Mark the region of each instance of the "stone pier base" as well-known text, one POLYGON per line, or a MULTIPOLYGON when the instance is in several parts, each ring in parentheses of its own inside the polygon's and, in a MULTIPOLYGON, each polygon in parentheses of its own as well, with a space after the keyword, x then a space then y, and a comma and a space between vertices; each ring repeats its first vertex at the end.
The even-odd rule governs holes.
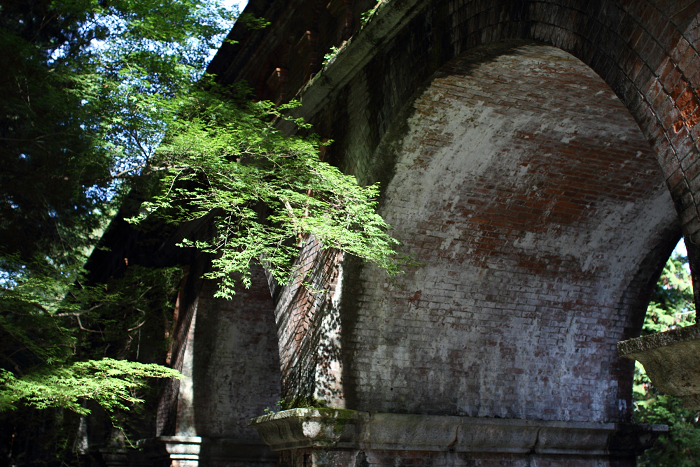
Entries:
POLYGON ((360 412, 336 409, 294 409, 259 417, 249 422, 272 449, 279 452, 280 465, 292 467, 429 465, 434 466, 572 466, 576 467, 633 466, 637 455, 652 444, 658 435, 668 430, 664 425, 642 425, 603 423, 544 421, 360 412))

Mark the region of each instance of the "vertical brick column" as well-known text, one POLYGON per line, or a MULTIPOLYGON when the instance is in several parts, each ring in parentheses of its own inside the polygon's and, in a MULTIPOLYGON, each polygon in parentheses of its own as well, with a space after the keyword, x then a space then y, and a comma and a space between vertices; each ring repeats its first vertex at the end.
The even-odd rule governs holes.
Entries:
POLYGON ((215 466, 220 467, 238 465, 265 467, 275 465, 277 457, 259 438, 255 430, 248 426, 249 419, 276 405, 280 398, 280 383, 279 362, 273 304, 265 275, 261 267, 253 268, 251 289, 239 288, 232 300, 213 298, 218 284, 207 280, 194 297, 183 297, 182 303, 191 305, 180 311, 181 320, 191 315, 187 331, 179 335, 181 342, 175 342, 175 348, 185 347, 182 352, 175 352, 176 359, 173 363, 185 376, 175 387, 174 397, 163 401, 162 414, 170 413, 170 423, 162 424, 158 439, 150 442, 149 455, 154 462, 177 467, 215 466))

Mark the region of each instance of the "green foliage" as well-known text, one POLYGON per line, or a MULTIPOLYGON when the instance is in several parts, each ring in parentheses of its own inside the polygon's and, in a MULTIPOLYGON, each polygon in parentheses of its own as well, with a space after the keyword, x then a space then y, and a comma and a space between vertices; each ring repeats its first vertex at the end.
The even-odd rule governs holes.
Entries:
MULTIPOLYGON (((217 296, 229 298, 234 292, 234 277, 241 275, 245 286, 249 285, 249 267, 252 262, 262 261, 278 282, 287 283, 295 273, 294 263, 302 241, 310 235, 320 241, 323 248, 336 248, 376 264, 393 274, 398 272, 402 260, 393 249, 399 243, 388 234, 389 227, 375 211, 378 186, 361 187, 353 176, 344 175, 336 168, 319 160, 318 149, 321 144, 316 137, 287 136, 275 128, 274 121, 283 118, 282 112, 296 105, 295 103, 276 107, 270 102, 252 102, 247 97, 247 89, 240 87, 222 88, 209 81, 204 88, 194 89, 177 105, 178 118, 171 126, 171 131, 157 151, 157 161, 165 170, 161 193, 152 200, 143 204, 143 214, 132 221, 142 220, 150 213, 155 213, 170 221, 178 223, 209 216, 215 225, 215 233, 208 239, 185 239, 182 246, 195 246, 213 255, 213 270, 207 277, 221 281, 217 296)), ((294 121, 303 128, 308 127, 300 121, 294 121)))
POLYGON ((295 408, 324 408, 328 406, 326 401, 317 399, 312 396, 306 395, 298 395, 291 397, 287 397, 277 403, 281 411, 282 410, 287 410, 295 408))
MULTIPOLYGON (((80 269, 126 192, 150 170, 154 151, 174 115, 163 110, 198 81, 210 54, 235 18, 216 0, 0 0, 0 10, 0 176, 0 340, 0 410, 5 410, 0 425, 0 449, 2 456, 18 464, 47 459, 71 449, 69 440, 75 437, 77 414, 100 407, 115 413, 133 407, 148 391, 143 378, 174 376, 173 370, 135 361, 164 362, 165 351, 164 333, 171 324, 166 315, 179 283, 180 271, 128 267, 125 277, 113 278, 108 284, 88 285, 80 269), (39 454, 37 446, 21 449, 11 430, 25 431, 25 439, 40 440, 56 452, 39 454)), ((253 27, 263 23, 250 18, 253 27)))
POLYGON ((0 256, 18 255, 28 264, 37 262, 36 252, 58 264, 82 264, 73 257, 95 243, 96 235, 112 205, 106 197, 117 189, 116 180, 129 180, 141 174, 167 126, 160 112, 160 103, 187 90, 198 79, 210 49, 217 46, 217 37, 226 32, 232 16, 215 1, 195 0, 55 0, 0 1, 0 62, 3 72, 0 76, 0 180, 4 192, 0 195, 0 235, 3 239, 0 256))
POLYGON ((93 400, 109 412, 119 409, 129 410, 129 405, 144 401, 133 394, 134 390, 145 386, 145 378, 180 378, 177 371, 157 365, 105 358, 101 360, 90 360, 59 367, 45 367, 21 378, 17 378, 9 371, 0 369, 0 411, 15 409, 20 401, 39 409, 55 407, 66 408, 83 415, 89 414, 90 410, 84 406, 84 400, 93 400))
MULTIPOLYGON (((698 413, 684 409, 680 398, 659 393, 648 378, 641 363, 636 362, 634 381, 635 421, 640 423, 669 425, 669 433, 660 437, 652 448, 648 449, 638 460, 639 466, 668 467, 690 467, 700 464, 700 429, 698 413)), ((647 311, 642 335, 647 335, 693 324, 695 319, 695 309, 691 278, 687 268, 688 262, 686 257, 673 255, 668 261, 658 282, 647 311)))
MULTIPOLYGON (((181 274, 177 268, 150 270, 133 266, 128 269, 124 277, 99 286, 84 286, 80 273, 66 274, 66 267, 53 271, 45 267, 41 275, 34 267, 32 274, 11 276, 0 288, 0 356, 4 360, 0 367, 0 410, 16 409, 20 402, 37 408, 61 407, 85 414, 81 399, 95 400, 107 411, 126 407, 122 402, 136 403, 140 400, 134 391, 142 386, 145 377, 169 378, 179 374, 169 368, 104 357, 136 359, 141 349, 141 341, 157 342, 167 324, 166 310, 172 309, 171 299, 176 290, 181 274)), ((154 353, 165 355, 166 349, 164 345, 154 353)))
POLYGON ((691 277, 689 272, 687 256, 673 255, 665 266, 647 310, 647 314, 641 335, 647 335, 693 324, 695 320, 695 309, 691 277))
POLYGON ((381 2, 379 1, 378 0, 373 8, 362 13, 360 16, 361 27, 363 27, 374 17, 381 2))
MULTIPOLYGON (((4 409, 21 401, 37 405, 39 394, 51 394, 51 401, 69 401, 62 406, 77 410, 72 398, 57 397, 68 389, 59 383, 72 370, 81 382, 76 387, 87 387, 89 380, 104 379, 99 371, 81 371, 80 362, 110 357, 137 358, 141 334, 161 316, 174 290, 153 275, 173 276, 172 271, 152 272, 130 268, 126 277, 104 286, 85 286, 80 270, 120 199, 111 197, 129 190, 125 183, 148 173, 153 152, 173 116, 162 110, 197 82, 210 54, 235 17, 216 0, 8 0, 0 2, 0 68, 0 184, 4 188, 0 196, 0 347, 4 409), (167 299, 157 296, 156 289, 169 292, 167 299), (42 383, 48 386, 31 392, 42 383)), ((120 378, 129 387, 137 388, 127 373, 113 373, 113 382, 120 378)), ((133 376, 147 374, 134 363, 133 376)), ((163 367, 161 376, 172 374, 163 367)))
POLYGON ((636 422, 645 423, 668 424, 670 433, 659 437, 654 446, 646 450, 638 459, 638 466, 661 467, 693 467, 697 465, 700 459, 700 429, 697 412, 684 409, 680 398, 659 393, 654 389, 650 387, 648 399, 643 400, 644 404, 638 406, 635 416, 636 422))
POLYGON ((282 399, 277 401, 274 407, 274 408, 267 407, 264 409, 264 413, 267 414, 273 414, 279 412, 281 409, 281 405, 284 401, 284 399, 282 399))
POLYGON ((130 266, 121 278, 113 278, 106 284, 87 286, 80 272, 63 266, 48 267, 41 262, 15 274, 10 274, 0 285, 0 355, 0 451, 16 465, 54 460, 61 466, 76 459, 75 442, 79 436, 80 416, 92 411, 90 425, 103 427, 91 433, 91 446, 110 443, 110 425, 118 426, 120 439, 138 435, 155 415, 139 404, 143 401, 155 402, 153 391, 146 384, 149 379, 179 377, 174 370, 151 363, 144 364, 136 361, 163 362, 169 345, 163 332, 172 328, 172 302, 182 276, 180 269, 148 269, 130 266))
POLYGON ((245 25, 248 29, 252 30, 256 30, 263 29, 270 25, 271 23, 263 18, 256 17, 249 13, 241 13, 236 22, 245 25))
POLYGON ((323 59, 322 65, 324 66, 330 62, 335 56, 339 52, 340 48, 333 46, 332 46, 329 51, 329 52, 324 55, 324 61, 323 59))

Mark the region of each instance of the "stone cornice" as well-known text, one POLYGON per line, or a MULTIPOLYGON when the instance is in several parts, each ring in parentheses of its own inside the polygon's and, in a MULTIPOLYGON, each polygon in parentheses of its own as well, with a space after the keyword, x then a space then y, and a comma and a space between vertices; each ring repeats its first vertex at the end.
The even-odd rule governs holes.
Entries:
POLYGON ((700 340, 700 327, 696 325, 674 329, 624 341, 618 342, 617 347, 618 353, 621 357, 630 358, 636 358, 635 355, 646 351, 694 340, 700 340))
POLYGON ((694 325, 624 341, 617 344, 618 353, 621 357, 635 359, 642 363, 649 377, 657 389, 665 393, 681 397, 687 409, 695 410, 700 409, 700 327, 694 325))
POLYGON ((251 419, 248 424, 256 428, 262 439, 274 450, 282 450, 318 447, 348 449, 515 453, 604 456, 613 455, 633 455, 651 445, 658 434, 668 431, 665 425, 634 425, 607 423, 545 421, 406 414, 372 413, 338 409, 294 409, 251 419))

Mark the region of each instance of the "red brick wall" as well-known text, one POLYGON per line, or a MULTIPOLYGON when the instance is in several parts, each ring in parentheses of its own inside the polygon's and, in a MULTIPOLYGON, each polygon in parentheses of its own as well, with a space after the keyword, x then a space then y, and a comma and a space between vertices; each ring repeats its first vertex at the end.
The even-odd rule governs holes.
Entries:
POLYGON ((279 331, 279 348, 282 373, 283 377, 282 392, 284 396, 301 395, 311 395, 328 400, 332 405, 342 407, 344 403, 344 396, 340 382, 342 370, 339 340, 340 326, 338 310, 339 288, 337 283, 341 270, 342 253, 332 250, 323 250, 314 238, 309 238, 301 251, 297 278, 290 286, 276 288, 276 319, 279 331))
MULTIPOLYGON (((631 408, 631 365, 616 358, 615 343, 638 332, 656 271, 666 258, 679 233, 676 215, 659 166, 630 114, 606 84, 584 64, 558 48, 514 43, 474 50, 450 62, 411 107, 416 110, 393 147, 398 155, 392 180, 383 195, 382 212, 410 253, 426 264, 393 281, 373 268, 345 271, 342 308, 332 307, 329 297, 297 285, 280 291, 277 308, 284 386, 283 394, 315 394, 337 406, 376 411, 584 421, 619 421, 628 419, 631 408), (330 392, 319 370, 328 366, 319 348, 332 348, 343 378, 330 392), (319 323, 326 318, 338 323, 339 339, 330 339, 319 323)), ((342 273, 335 258, 318 254, 318 246, 312 242, 303 251, 301 262, 309 271, 342 273)))
MULTIPOLYGON (((401 108, 437 69, 452 58, 476 46, 508 39, 534 39, 568 51, 588 65, 611 87, 631 113, 655 151, 682 218, 685 236, 700 241, 700 220, 695 193, 700 185, 697 143, 700 131, 697 124, 700 119, 700 62, 697 51, 700 44, 699 1, 594 0, 585 2, 556 1, 474 0, 422 0, 417 8, 423 10, 405 29, 396 33, 395 39, 377 48, 377 57, 358 73, 355 84, 369 77, 368 90, 351 85, 332 96, 327 107, 333 110, 314 117, 322 134, 336 139, 336 149, 330 158, 370 181, 378 176, 365 174, 374 164, 362 159, 370 157, 401 108), (347 124, 359 116, 372 125, 363 133, 370 146, 365 154, 347 156, 351 140, 347 124)), ((288 75, 297 77, 287 83, 286 95, 290 98, 303 86, 310 75, 305 72, 312 52, 304 50, 304 59, 290 62, 282 50, 292 50, 308 30, 317 33, 317 47, 312 55, 320 57, 342 41, 338 17, 333 17, 325 6, 310 0, 306 2, 289 2, 286 7, 272 6, 261 15, 274 21, 271 27, 238 46, 240 57, 227 49, 211 71, 222 73, 224 80, 248 79, 254 87, 260 80, 265 81, 274 67, 289 67, 288 75), (223 58, 234 54, 236 67, 229 66, 223 58)), ((359 38, 359 14, 372 6, 371 2, 357 1, 351 3, 353 30, 359 38)), ((261 98, 268 92, 261 90, 261 98)))
POLYGON ((682 217, 684 233, 696 241, 700 240, 700 220, 695 199, 688 192, 695 193, 700 183, 696 166, 698 162, 699 108, 700 59, 697 52, 700 45, 700 30, 699 25, 700 1, 678 1, 656 2, 638 0, 575 2, 498 2, 457 0, 443 3, 442 8, 447 9, 451 25, 450 44, 456 55, 476 45, 510 37, 526 37, 549 43, 568 51, 586 63, 608 83, 629 109, 654 149, 682 217))

